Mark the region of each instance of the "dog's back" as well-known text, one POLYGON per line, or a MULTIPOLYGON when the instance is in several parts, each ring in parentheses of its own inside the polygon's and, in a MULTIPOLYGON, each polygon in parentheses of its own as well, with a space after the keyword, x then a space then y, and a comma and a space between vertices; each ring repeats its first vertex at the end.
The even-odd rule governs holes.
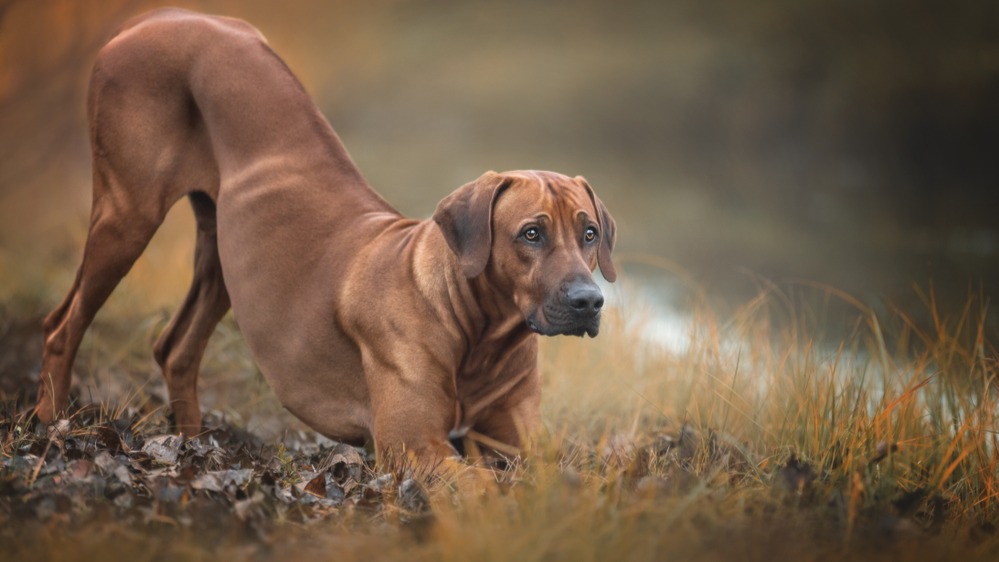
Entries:
MULTIPOLYGON (((121 198, 127 190, 155 190, 159 205, 168 207, 189 192, 203 192, 215 200, 219 190, 219 165, 206 122, 204 105, 213 97, 232 97, 251 85, 230 79, 226 85, 231 92, 223 92, 220 69, 235 62, 217 56, 219 51, 266 47, 263 36, 245 22, 173 9, 162 9, 131 19, 101 50, 93 68, 88 101, 88 113, 96 171, 104 171, 103 163, 116 181, 95 183, 95 200, 104 188, 117 192, 121 198)), ((150 221, 163 209, 148 209, 150 221)), ((142 211, 143 205, 132 205, 142 211)))
MULTIPOLYGON (((207 338, 231 304, 244 334, 265 375, 289 371, 319 374, 332 363, 361 371, 354 354, 331 323, 338 276, 330 269, 347 267, 350 243, 323 244, 319 238, 344 233, 363 238, 369 233, 357 224, 359 215, 380 215, 368 231, 398 218, 389 205, 367 186, 339 139, 295 77, 255 28, 239 20, 164 8, 132 19, 100 50, 92 74, 88 103, 94 174, 91 222, 82 262, 73 286, 61 305, 48 315, 37 414, 45 422, 67 407, 71 367, 82 336, 104 302, 141 253, 173 204, 186 196, 193 206, 198 226, 194 276, 188 297, 155 344, 155 355, 166 376, 179 428, 191 433, 201 426, 194 381, 207 338), (303 231, 313 243, 301 244, 303 231), (302 325, 322 328, 303 332, 302 325)), ((290 407, 309 398, 307 388, 300 397, 285 397, 290 407)), ((280 396, 282 383, 271 379, 280 396)))

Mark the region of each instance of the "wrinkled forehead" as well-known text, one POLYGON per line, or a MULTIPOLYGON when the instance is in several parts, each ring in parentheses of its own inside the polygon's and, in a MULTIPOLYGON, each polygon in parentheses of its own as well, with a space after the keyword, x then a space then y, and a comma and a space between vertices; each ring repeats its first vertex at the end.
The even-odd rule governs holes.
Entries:
POLYGON ((572 178, 552 172, 534 171, 514 171, 501 174, 504 178, 510 178, 513 182, 499 195, 494 208, 494 218, 520 218, 545 213, 557 220, 573 220, 581 212, 595 220, 596 214, 592 200, 583 185, 572 178))

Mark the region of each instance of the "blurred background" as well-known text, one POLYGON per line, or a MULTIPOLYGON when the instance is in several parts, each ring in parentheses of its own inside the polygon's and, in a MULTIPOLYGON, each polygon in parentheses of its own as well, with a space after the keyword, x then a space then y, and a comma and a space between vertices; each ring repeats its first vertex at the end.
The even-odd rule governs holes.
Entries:
MULTIPOLYGON (((682 278, 714 294, 743 298, 769 280, 780 284, 806 279, 840 288, 863 300, 901 303, 916 298, 913 283, 961 300, 969 290, 996 293, 999 274, 999 3, 986 1, 860 0, 536 1, 345 1, 179 0, 172 4, 246 19, 260 29, 313 96, 372 185, 406 215, 428 217, 440 197, 487 170, 539 168, 586 176, 612 211, 619 225, 618 264, 638 286, 662 287, 682 278)), ((162 2, 131 0, 0 0, 0 294, 6 302, 53 307, 68 288, 80 257, 90 205, 89 152, 84 110, 87 80, 96 52, 123 21, 162 2)), ((174 308, 183 298, 190 276, 194 225, 187 205, 179 205, 126 282, 136 296, 129 306, 174 308)))

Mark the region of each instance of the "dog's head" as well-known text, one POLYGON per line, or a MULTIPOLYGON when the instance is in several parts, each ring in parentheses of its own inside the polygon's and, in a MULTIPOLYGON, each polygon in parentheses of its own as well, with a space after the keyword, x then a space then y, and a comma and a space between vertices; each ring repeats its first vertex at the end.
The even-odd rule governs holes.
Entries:
POLYGON ((499 174, 492 171, 458 189, 440 202, 433 218, 440 227, 465 276, 469 278, 487 275, 490 283, 513 300, 531 330, 544 335, 596 335, 599 329, 600 311, 604 301, 602 293, 593 280, 592 272, 598 265, 604 277, 612 283, 617 277, 611 257, 616 231, 615 221, 583 177, 571 178, 551 172, 519 171, 499 174))

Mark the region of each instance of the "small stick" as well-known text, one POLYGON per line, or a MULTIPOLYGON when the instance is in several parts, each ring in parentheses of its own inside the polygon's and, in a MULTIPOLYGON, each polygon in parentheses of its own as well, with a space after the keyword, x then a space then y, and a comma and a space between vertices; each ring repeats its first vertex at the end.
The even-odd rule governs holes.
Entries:
POLYGON ((47 454, 51 447, 53 438, 49 437, 46 446, 35 467, 33 471, 31 479, 27 486, 32 489, 34 485, 40 472, 40 470, 45 461, 47 454))

